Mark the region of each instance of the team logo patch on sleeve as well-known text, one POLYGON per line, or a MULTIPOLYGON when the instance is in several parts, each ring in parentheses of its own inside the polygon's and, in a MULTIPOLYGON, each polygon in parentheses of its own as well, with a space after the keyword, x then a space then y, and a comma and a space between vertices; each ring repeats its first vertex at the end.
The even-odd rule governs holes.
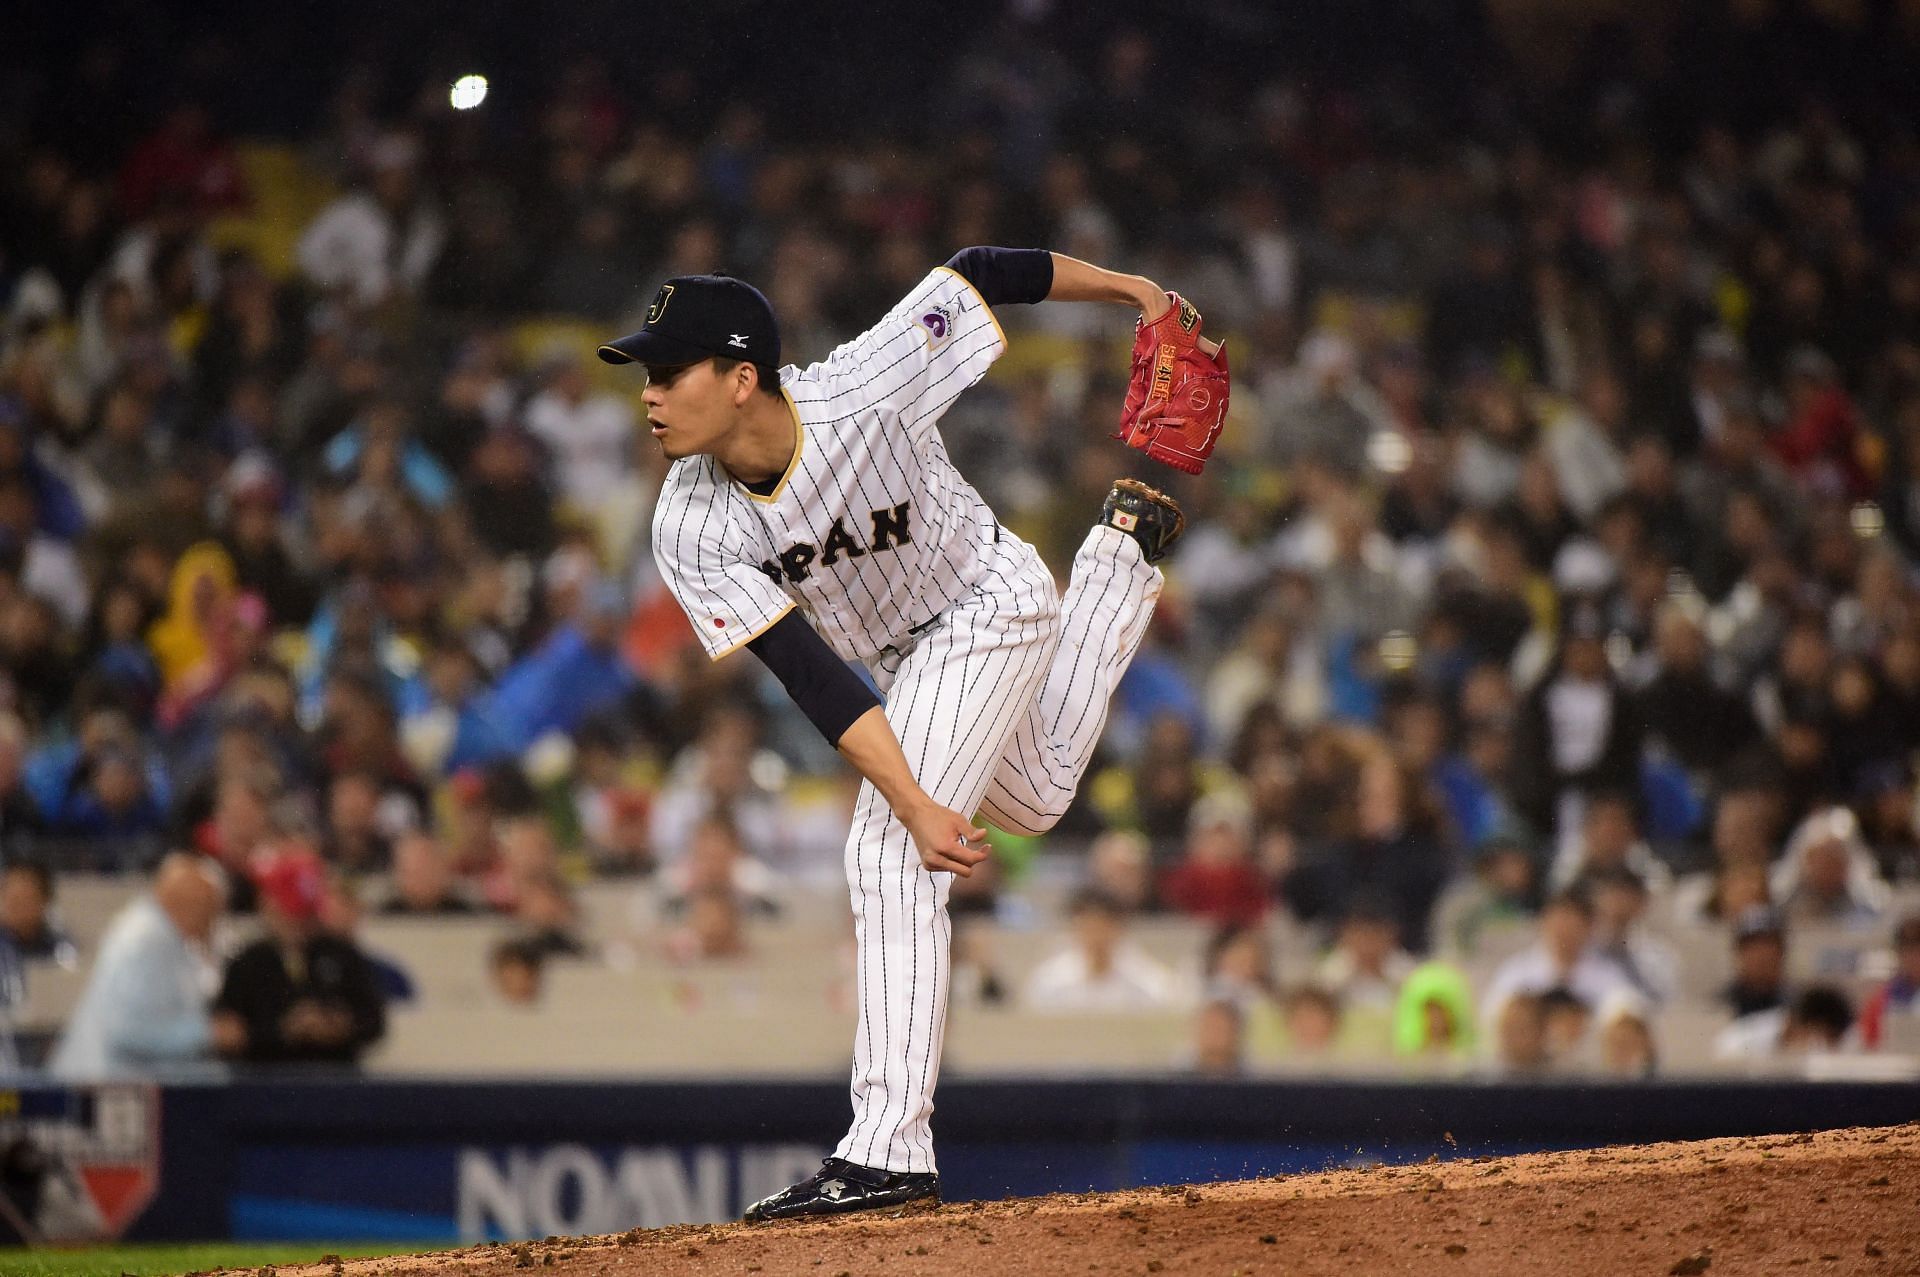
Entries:
POLYGON ((930 349, 935 349, 947 340, 951 334, 953 327, 951 312, 945 307, 936 305, 930 308, 918 317, 918 322, 923 329, 923 337, 930 349))

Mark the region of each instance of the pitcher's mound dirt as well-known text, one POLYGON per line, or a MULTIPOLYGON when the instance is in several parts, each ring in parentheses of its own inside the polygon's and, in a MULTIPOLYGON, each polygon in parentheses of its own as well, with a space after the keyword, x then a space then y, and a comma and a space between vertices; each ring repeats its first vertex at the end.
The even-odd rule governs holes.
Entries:
POLYGON ((1352 1273, 1519 1274, 1905 1274, 1920 1274, 1920 1123, 1889 1128, 1657 1145, 1301 1175, 1217 1185, 958 1204, 899 1218, 858 1217, 809 1224, 690 1226, 604 1237, 484 1246, 454 1253, 279 1270, 286 1277, 534 1277, 521 1269, 552 1269, 555 1277, 705 1274, 824 1277, 947 1275, 1007 1277, 1060 1274, 1348 1274, 1352 1273))

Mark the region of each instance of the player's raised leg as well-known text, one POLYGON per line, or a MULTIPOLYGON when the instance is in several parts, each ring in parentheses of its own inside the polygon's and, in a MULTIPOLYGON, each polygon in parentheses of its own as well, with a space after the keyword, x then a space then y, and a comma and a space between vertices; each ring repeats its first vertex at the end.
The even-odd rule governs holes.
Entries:
POLYGON ((1019 724, 979 808, 982 818, 1011 833, 1036 834, 1050 829, 1065 812, 1092 757, 1108 716, 1111 698, 1144 636, 1165 579, 1156 565, 1184 530, 1184 517, 1173 499, 1137 480, 1117 481, 1104 504, 1100 519, 1076 553, 1068 589, 1062 601, 1062 640, 1037 702, 1019 724))

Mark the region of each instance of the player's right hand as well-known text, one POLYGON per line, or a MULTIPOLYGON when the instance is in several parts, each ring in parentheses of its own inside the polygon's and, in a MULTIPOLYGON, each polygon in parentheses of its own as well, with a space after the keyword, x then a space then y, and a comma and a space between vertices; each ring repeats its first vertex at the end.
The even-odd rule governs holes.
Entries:
POLYGON ((970 878, 974 867, 986 859, 991 849, 985 841, 987 831, 973 826, 967 818, 952 810, 931 804, 903 820, 913 838, 923 866, 930 872, 948 872, 970 878))

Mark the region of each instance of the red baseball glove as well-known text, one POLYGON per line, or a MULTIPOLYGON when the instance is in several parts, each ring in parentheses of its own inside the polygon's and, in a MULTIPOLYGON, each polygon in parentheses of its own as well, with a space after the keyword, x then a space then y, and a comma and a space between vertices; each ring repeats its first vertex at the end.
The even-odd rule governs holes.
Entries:
POLYGON ((1228 409, 1230 377, 1224 344, 1209 354, 1200 342, 1201 318, 1198 311, 1178 294, 1169 292, 1170 308, 1154 322, 1140 321, 1132 354, 1132 372, 1117 437, 1154 459, 1189 473, 1199 473, 1213 450, 1228 409))

